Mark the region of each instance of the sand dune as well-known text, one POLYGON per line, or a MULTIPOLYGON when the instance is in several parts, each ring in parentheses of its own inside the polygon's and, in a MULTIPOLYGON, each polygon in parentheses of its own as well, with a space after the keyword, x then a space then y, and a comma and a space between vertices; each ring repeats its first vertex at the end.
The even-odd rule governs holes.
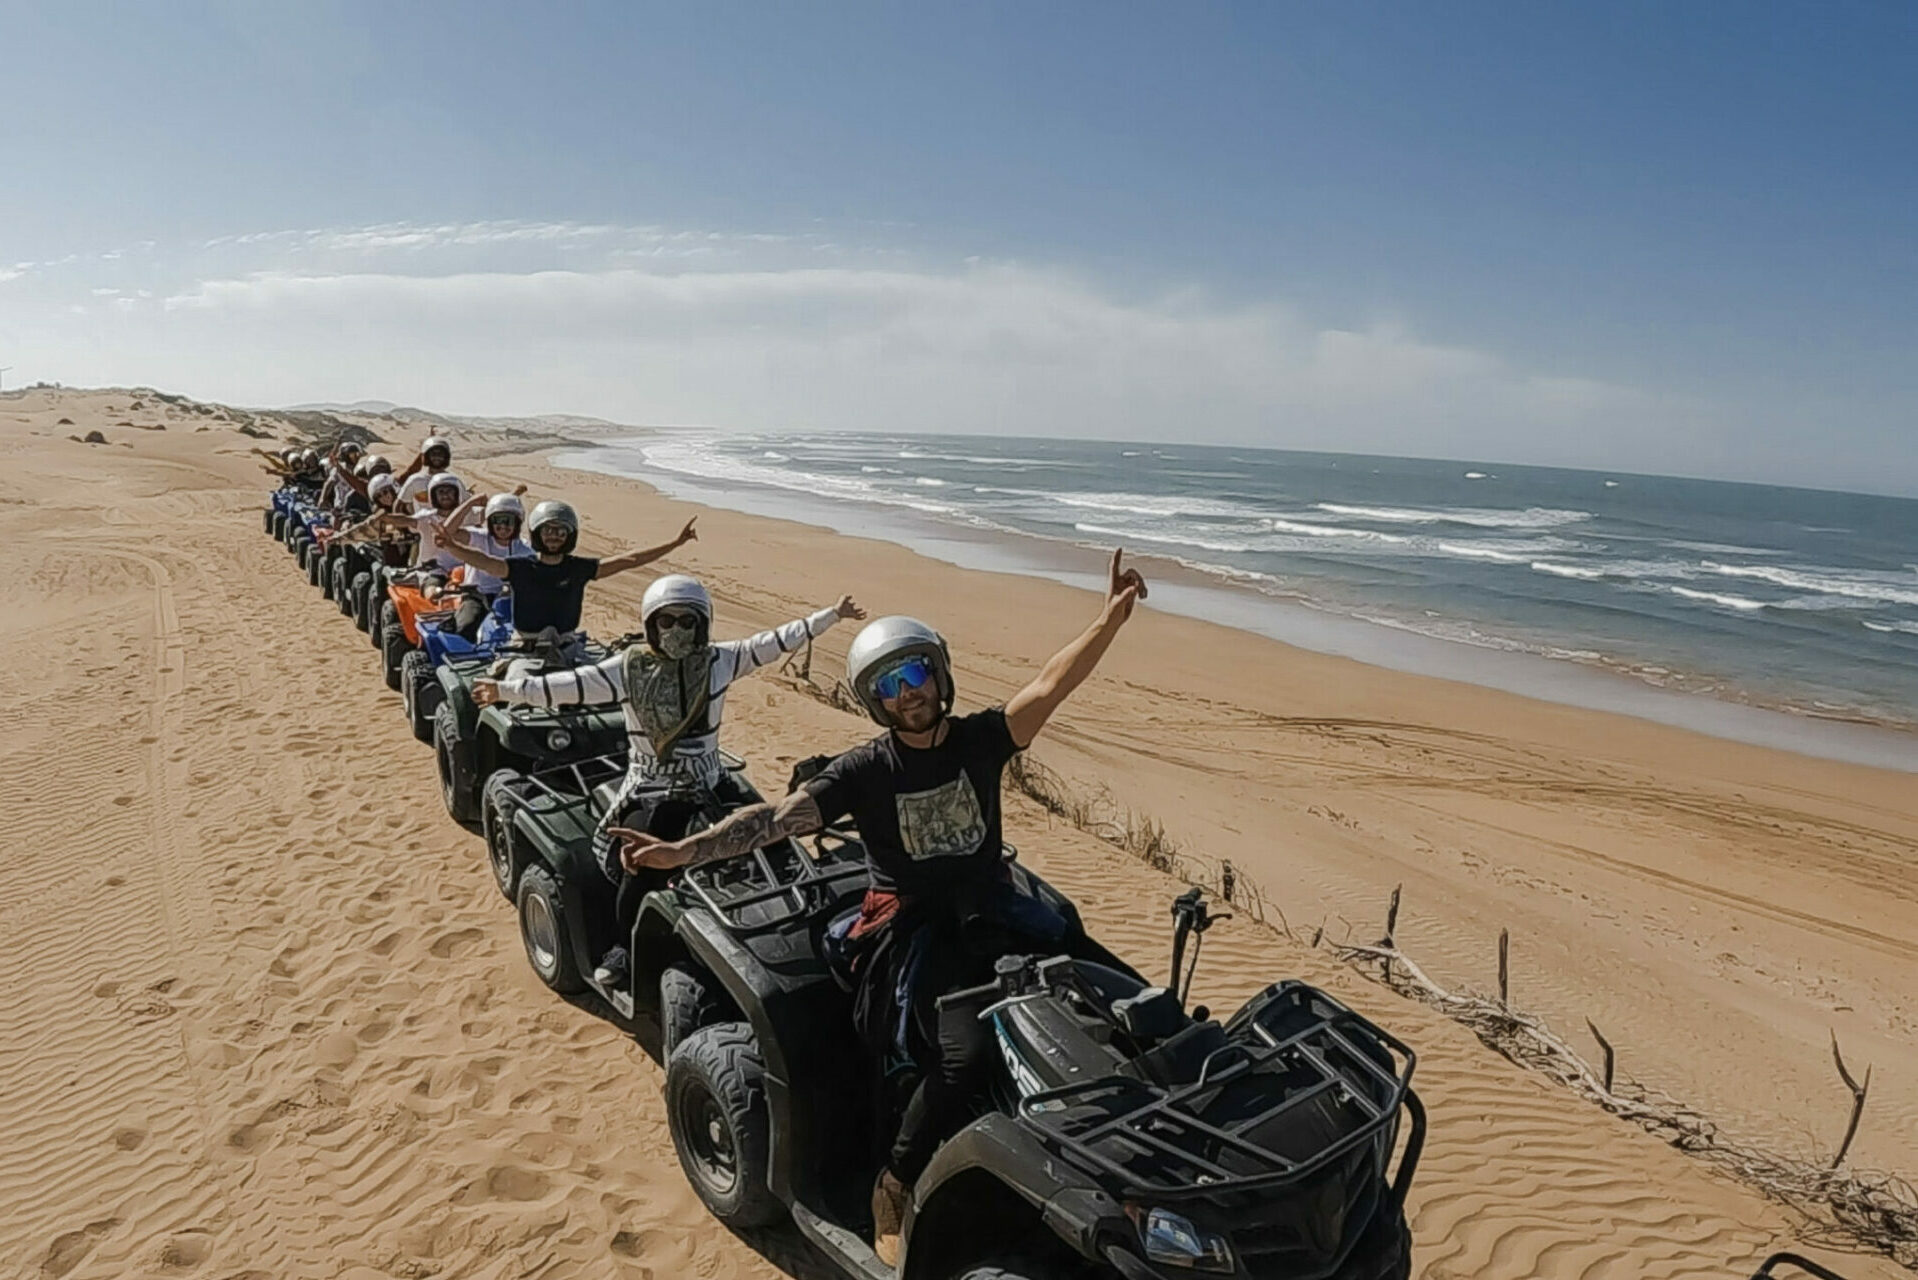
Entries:
MULTIPOLYGON (((0 933, 0 1258, 24 1277, 743 1277, 816 1272, 784 1237, 744 1242, 713 1223, 682 1180, 666 1133, 657 1068, 599 1016, 551 997, 524 965, 513 920, 484 873, 481 843, 442 814, 430 754, 412 741, 368 646, 259 531, 260 479, 232 428, 148 404, 160 433, 113 427, 131 417, 125 393, 31 393, 0 396, 0 531, 15 554, 0 600, 15 626, 12 696, 0 705, 1 808, 13 853, 0 933), (96 426, 110 437, 103 447, 67 440, 96 426)), ((1459 1028, 1258 927, 1234 920, 1209 935, 1199 985, 1216 1007, 1287 974, 1326 984, 1416 1045, 1433 1134, 1412 1205, 1420 1273, 1428 1278, 1729 1276, 1794 1233, 1782 1211, 1670 1149, 1519 1072, 1459 1028)), ((1163 964, 1171 884, 1019 800, 1008 823, 1025 856, 1079 899, 1098 933, 1154 970, 1163 964)), ((854 582, 860 545, 804 532, 803 571, 769 574, 769 541, 800 536, 716 519, 682 561, 715 582, 728 631, 783 617, 840 580, 873 595, 892 570, 854 582)), ((767 785, 795 758, 865 736, 862 723, 771 680, 734 694, 728 736, 767 785)), ((1136 790, 1125 726, 1084 716, 1047 756, 1136 790)), ((672 524, 676 511, 627 485, 568 474, 587 511, 622 534, 672 524)), ((1515 769, 1509 742, 1475 745, 1487 810, 1540 804, 1545 771, 1515 769)), ((1344 727, 1294 734, 1301 771, 1338 771, 1347 790, 1364 784, 1352 738, 1404 730, 1344 727)), ((1849 899, 1895 892, 1900 853, 1862 840, 1864 869, 1815 853, 1849 899)), ((1675 806, 1632 773, 1611 782, 1557 763, 1595 786, 1625 786, 1617 817, 1650 845, 1675 806)), ((983 694, 1021 654, 1009 626, 965 672, 983 694)), ((1824 831, 1885 829, 1868 800, 1841 805, 1816 799, 1824 831)), ((643 579, 601 592, 590 622, 624 630, 643 579)), ((1896 944, 1910 933, 1864 907, 1838 920, 1896 944)), ((1658 867, 1679 880, 1739 892, 1686 865, 1696 849, 1658 867)), ((1855 1277, 1904 1275, 1886 1262, 1846 1259, 1855 1277)), ((972 603, 1004 614, 1003 586, 989 581, 972 603)), ((1793 896, 1779 909, 1825 916, 1824 903, 1793 896)), ((1879 945, 1841 930, 1834 945, 1879 945)))

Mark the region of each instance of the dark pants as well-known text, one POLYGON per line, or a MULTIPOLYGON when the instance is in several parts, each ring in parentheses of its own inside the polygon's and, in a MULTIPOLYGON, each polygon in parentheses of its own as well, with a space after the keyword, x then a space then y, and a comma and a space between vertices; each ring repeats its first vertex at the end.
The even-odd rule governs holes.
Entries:
POLYGON ((478 631, 491 609, 491 600, 477 592, 466 592, 461 595, 460 602, 455 610, 450 630, 470 643, 476 641, 478 631))
MULTIPOLYGON (((641 784, 607 825, 623 826, 672 840, 683 836, 694 818, 703 814, 716 823, 722 816, 757 800, 731 771, 724 771, 708 789, 690 784, 671 785, 663 779, 657 788, 641 784)), ((628 943, 645 895, 662 885, 671 873, 649 870, 634 874, 621 869, 615 906, 620 946, 628 943)), ((610 857, 602 856, 602 868, 614 864, 610 857)), ((607 839, 602 832, 595 840, 607 839)))
POLYGON ((1079 953, 1084 936, 1051 906, 1017 892, 1009 882, 993 882, 952 912, 906 911, 888 927, 884 959, 876 953, 860 972, 862 988, 856 1002, 869 1043, 886 1028, 884 1053, 890 1057, 902 1042, 924 1071, 907 1102, 887 1162, 894 1176, 910 1187, 940 1145, 968 1120, 973 1099, 984 1087, 995 1047, 992 1028, 976 1016, 997 992, 961 998, 952 994, 993 981, 993 963, 1003 955, 1079 953))

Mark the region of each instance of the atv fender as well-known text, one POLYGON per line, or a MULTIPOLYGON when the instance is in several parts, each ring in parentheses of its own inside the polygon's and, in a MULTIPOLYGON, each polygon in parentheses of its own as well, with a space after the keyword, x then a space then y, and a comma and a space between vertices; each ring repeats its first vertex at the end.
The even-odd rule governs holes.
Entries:
MULTIPOLYGON (((993 1222, 990 1245, 999 1250, 1020 1248, 1019 1236, 1039 1232, 1079 1257, 1121 1265, 1105 1248, 1115 1244, 1128 1255, 1135 1235, 1120 1203, 1085 1177, 1078 1177, 1014 1118, 995 1112, 982 1116, 941 1146, 919 1179, 903 1225, 902 1280, 923 1280, 947 1274, 954 1261, 981 1247, 980 1222, 993 1222)), ((1155 1274, 1142 1263, 1141 1276, 1155 1274)))
POLYGON ((446 704, 454 708, 453 714, 462 740, 470 740, 476 735, 480 718, 480 709, 472 698, 470 688, 448 664, 440 663, 435 668, 435 674, 445 694, 446 704))

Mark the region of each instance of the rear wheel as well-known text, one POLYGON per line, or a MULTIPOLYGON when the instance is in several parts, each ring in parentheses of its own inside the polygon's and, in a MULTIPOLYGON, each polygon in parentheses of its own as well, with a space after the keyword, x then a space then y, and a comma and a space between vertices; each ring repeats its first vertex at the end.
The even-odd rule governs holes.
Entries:
POLYGON ((286 517, 284 512, 275 510, 270 513, 269 531, 276 541, 284 541, 285 533, 286 517))
POLYGON ((432 738, 444 804, 450 816, 457 822, 470 825, 479 817, 473 743, 460 737, 453 705, 442 703, 434 716, 432 738))
POLYGON ((387 688, 397 691, 400 687, 400 668, 405 656, 413 647, 407 638, 393 603, 389 600, 382 605, 380 617, 380 645, 382 653, 384 678, 387 688))
POLYGON ((324 563, 324 557, 317 544, 309 542, 304 545, 301 555, 309 586, 321 586, 321 573, 324 563))
POLYGON ((726 1022, 698 1030, 680 1044, 667 1061, 666 1092, 669 1124, 682 1169, 707 1208, 726 1225, 739 1228, 767 1225, 786 1213, 766 1184, 770 1145, 770 1122, 763 1081, 764 1067, 750 1026, 745 1022, 726 1022))
POLYGON ((519 847, 515 822, 520 800, 512 788, 521 776, 514 770, 504 769, 496 772, 488 779, 482 794, 482 827, 486 843, 489 866, 496 886, 508 901, 515 901, 524 858, 519 847))
POLYGON ((331 598, 335 601, 342 616, 354 616, 354 604, 347 558, 343 555, 333 559, 331 569, 331 598))
POLYGON ((263 509, 263 530, 270 535, 273 531, 273 521, 275 513, 271 507, 263 509))
POLYGON ((517 900, 522 939, 529 963, 544 984, 559 994, 575 994, 586 989, 566 935, 564 908, 557 881, 548 869, 540 865, 525 867, 520 879, 517 900))
POLYGON ((706 971, 688 961, 675 961, 662 970, 660 977, 660 1019, 662 1035, 662 1057, 670 1059, 676 1048, 700 1029, 727 1020, 729 1004, 720 992, 716 983, 706 971))

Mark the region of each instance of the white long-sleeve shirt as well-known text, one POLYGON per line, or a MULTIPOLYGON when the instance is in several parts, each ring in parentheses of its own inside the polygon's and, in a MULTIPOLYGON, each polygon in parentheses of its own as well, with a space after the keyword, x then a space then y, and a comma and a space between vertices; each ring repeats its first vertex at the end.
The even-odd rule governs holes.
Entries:
POLYGON ((822 635, 840 619, 836 609, 828 608, 747 638, 712 644, 705 725, 680 737, 667 761, 657 760, 649 733, 627 696, 623 653, 593 665, 504 678, 499 682, 501 700, 540 707, 621 703, 629 734, 629 782, 671 776, 710 782, 722 768, 718 754, 718 733, 722 721, 725 692, 732 682, 800 648, 811 637, 822 635))

